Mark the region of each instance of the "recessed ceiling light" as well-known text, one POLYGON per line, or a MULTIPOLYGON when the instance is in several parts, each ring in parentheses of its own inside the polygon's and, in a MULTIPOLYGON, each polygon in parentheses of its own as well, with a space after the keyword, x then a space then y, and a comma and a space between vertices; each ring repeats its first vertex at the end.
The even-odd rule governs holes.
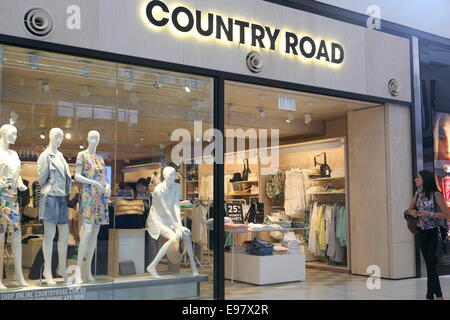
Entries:
POLYGON ((89 87, 90 86, 85 85, 81 85, 80 88, 80 96, 83 97, 89 97, 91 93, 90 94, 89 87))
POLYGON ((289 111, 288 114, 288 120, 290 121, 294 121, 295 119, 295 112, 291 111, 289 111))
POLYGON ((139 98, 137 92, 131 92, 129 97, 129 101, 133 104, 137 104, 139 102, 139 98))
POLYGON ((308 124, 312 122, 312 115, 308 113, 306 114, 305 115, 305 124, 308 124))
POLYGON ((66 139, 71 139, 72 137, 71 133, 66 133, 65 136, 66 139))
POLYGON ((190 93, 191 91, 190 87, 189 86, 185 86, 185 88, 184 88, 187 93, 190 93))
POLYGON ((43 131, 40 136, 41 139, 45 139, 45 135, 43 131))
POLYGON ((267 115, 263 108, 258 108, 257 111, 257 116, 258 118, 262 118, 262 119, 266 118, 267 115))
POLYGON ((79 146, 80 149, 84 149, 84 146, 82 145, 79 146))

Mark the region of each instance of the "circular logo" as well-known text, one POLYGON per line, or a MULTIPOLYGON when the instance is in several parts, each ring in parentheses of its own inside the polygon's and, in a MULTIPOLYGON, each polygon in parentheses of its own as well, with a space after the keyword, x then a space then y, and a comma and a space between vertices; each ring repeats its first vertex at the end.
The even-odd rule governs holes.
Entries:
POLYGON ((40 8, 32 8, 27 11, 24 16, 24 26, 27 33, 34 37, 43 38, 47 36, 52 32, 54 24, 52 15, 47 10, 40 8))
POLYGON ((398 80, 396 79, 390 79, 388 85, 389 91, 392 96, 398 96, 400 92, 400 84, 398 80))
POLYGON ((246 64, 248 69, 253 73, 259 73, 263 71, 264 67, 264 63, 262 55, 258 52, 252 51, 247 55, 246 60, 246 64))

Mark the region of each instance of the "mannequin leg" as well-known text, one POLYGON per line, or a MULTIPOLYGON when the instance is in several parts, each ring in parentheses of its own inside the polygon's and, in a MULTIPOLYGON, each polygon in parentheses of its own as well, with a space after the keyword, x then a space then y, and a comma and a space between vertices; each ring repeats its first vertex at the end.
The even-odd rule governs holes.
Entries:
POLYGON ((56 226, 53 222, 44 221, 44 237, 42 249, 43 249, 44 263, 44 268, 43 275, 48 285, 55 285, 56 283, 53 278, 52 273, 52 263, 53 245, 53 241, 55 236, 56 230, 56 226))
POLYGON ((27 282, 25 280, 23 275, 22 266, 22 247, 21 236, 21 232, 20 228, 17 232, 13 232, 11 236, 12 242, 12 248, 14 260, 15 270, 15 280, 19 282, 21 286, 25 287, 29 286, 27 282))
POLYGON ((3 290, 8 289, 3 285, 2 281, 3 277, 3 273, 4 255, 4 245, 5 233, 3 232, 4 233, 0 233, 0 263, 1 261, 0 268, 0 290, 3 290))
POLYGON ((92 233, 92 225, 88 224, 83 224, 82 228, 81 229, 81 237, 78 249, 78 255, 77 264, 79 272, 77 272, 75 279, 75 284, 81 284, 82 282, 81 275, 83 262, 86 255, 91 233, 92 233))
POLYGON ((187 251, 189 259, 190 259, 191 267, 193 274, 193 275, 198 276, 199 274, 198 270, 196 265, 195 258, 193 251, 193 249, 190 232, 189 233, 185 232, 187 233, 183 233, 183 240, 184 242, 187 247, 187 251))
POLYGON ((165 234, 163 236, 168 239, 168 240, 161 248, 154 259, 151 263, 147 268, 147 270, 152 276, 156 278, 160 278, 160 277, 156 270, 156 267, 161 259, 166 255, 168 249, 172 244, 173 242, 177 240, 176 234, 172 231, 166 230, 165 234))
POLYGON ((98 234, 100 229, 100 225, 93 225, 92 227, 92 231, 90 237, 88 246, 86 259, 87 273, 87 280, 90 281, 95 281, 95 279, 92 275, 92 261, 97 245, 98 234))
POLYGON ((58 271, 57 273, 63 277, 65 281, 66 281, 68 277, 67 274, 67 257, 68 243, 69 229, 68 224, 64 224, 62 225, 58 225, 58 259, 59 257, 58 266, 58 271))

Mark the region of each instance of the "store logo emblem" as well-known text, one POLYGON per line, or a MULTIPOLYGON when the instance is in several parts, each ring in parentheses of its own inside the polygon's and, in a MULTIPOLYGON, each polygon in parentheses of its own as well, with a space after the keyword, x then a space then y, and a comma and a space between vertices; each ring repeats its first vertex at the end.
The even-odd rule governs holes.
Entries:
POLYGON ((176 33, 180 34, 191 34, 199 37, 203 39, 207 38, 220 40, 278 52, 284 55, 297 56, 307 62, 312 61, 323 63, 332 66, 337 66, 343 63, 345 56, 344 47, 339 43, 321 39, 314 39, 312 36, 303 34, 302 35, 287 31, 250 22, 222 16, 217 14, 203 12, 199 10, 191 10, 184 6, 176 6, 171 8, 162 1, 156 0, 151 0, 143 10, 145 10, 145 24, 150 23, 149 27, 153 29, 170 28, 176 33))
POLYGON ((371 274, 367 280, 367 288, 370 290, 380 290, 381 288, 381 268, 377 265, 369 265, 366 272, 369 274, 371 274))

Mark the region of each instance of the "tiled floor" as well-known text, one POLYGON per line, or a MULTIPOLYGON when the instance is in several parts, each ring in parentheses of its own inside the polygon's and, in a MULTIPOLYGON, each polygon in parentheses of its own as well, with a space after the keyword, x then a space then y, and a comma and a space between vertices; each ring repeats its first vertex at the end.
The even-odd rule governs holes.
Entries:
MULTIPOLYGON (((426 278, 418 279, 394 280, 381 280, 380 285, 380 289, 369 290, 367 286, 367 277, 358 276, 347 274, 311 269, 307 269, 307 280, 303 282, 264 286, 257 286, 236 282, 232 285, 230 281, 226 281, 226 299, 238 300, 242 299, 257 300, 356 300, 424 300, 426 291, 426 278)), ((444 276, 440 278, 444 297, 450 297, 450 276, 444 276)), ((212 283, 202 285, 201 299, 211 299, 212 289, 212 283)))

